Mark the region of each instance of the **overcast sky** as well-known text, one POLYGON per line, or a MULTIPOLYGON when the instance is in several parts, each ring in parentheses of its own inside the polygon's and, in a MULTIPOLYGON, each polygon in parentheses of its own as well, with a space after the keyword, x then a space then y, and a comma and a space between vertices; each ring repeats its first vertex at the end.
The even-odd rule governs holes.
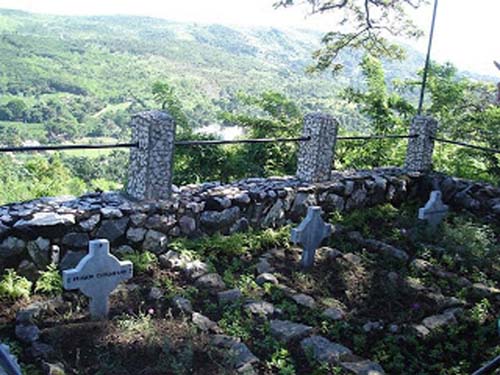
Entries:
MULTIPOLYGON (((274 10, 272 4, 276 0, 95 0, 0 0, 0 8, 22 9, 35 12, 70 15, 122 14, 151 16, 175 20, 249 26, 302 27, 322 30, 333 29, 332 20, 328 14, 307 16, 307 8, 302 7, 274 10)), ((500 72, 494 68, 492 61, 495 59, 500 60, 500 44, 498 40, 500 36, 500 0, 440 0, 433 49, 433 57, 439 61, 451 61, 460 68, 500 77, 500 72)), ((415 20, 427 34, 430 24, 432 6, 427 7, 412 14, 415 20)), ((426 50, 427 36, 416 42, 409 42, 422 51, 426 50)))

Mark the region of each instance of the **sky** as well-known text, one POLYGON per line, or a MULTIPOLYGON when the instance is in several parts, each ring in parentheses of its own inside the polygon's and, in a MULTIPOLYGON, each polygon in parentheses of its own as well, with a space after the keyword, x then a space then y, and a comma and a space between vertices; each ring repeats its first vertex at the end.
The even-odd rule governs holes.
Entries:
MULTIPOLYGON (((90 0, 0 0, 0 8, 20 9, 34 12, 67 15, 112 15, 120 14, 149 16, 181 21, 248 26, 299 27, 324 31, 334 29, 334 21, 329 14, 309 15, 307 7, 303 6, 275 10, 273 6, 274 0, 90 0)), ((496 40, 500 35, 500 24, 498 20, 500 13, 500 0, 439 0, 439 3, 433 47, 432 57, 440 62, 450 61, 462 69, 495 76, 500 78, 500 71, 494 67, 493 60, 500 60, 500 43, 496 40)), ((411 14, 413 18, 427 35, 418 41, 406 41, 419 50, 425 53, 433 6, 428 6, 411 14)))

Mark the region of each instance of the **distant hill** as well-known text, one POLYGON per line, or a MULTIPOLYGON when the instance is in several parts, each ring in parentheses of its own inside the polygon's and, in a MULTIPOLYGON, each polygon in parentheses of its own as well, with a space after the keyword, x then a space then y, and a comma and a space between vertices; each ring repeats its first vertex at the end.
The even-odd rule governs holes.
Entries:
MULTIPOLYGON (((279 91, 296 100, 304 110, 327 110, 333 113, 347 111, 335 96, 342 87, 359 85, 361 80, 358 66, 359 53, 345 53, 342 58, 346 68, 340 76, 333 77, 328 73, 309 75, 305 73, 305 68, 312 63, 311 53, 319 47, 320 33, 307 30, 264 28, 237 28, 224 26, 174 22, 160 19, 124 16, 77 17, 44 15, 0 9, 0 106, 18 97, 24 102, 26 115, 9 121, 37 123, 55 123, 46 133, 56 138, 61 134, 66 138, 81 136, 108 136, 119 137, 123 132, 124 112, 137 110, 145 106, 152 106, 151 87, 155 81, 163 80, 173 85, 185 108, 188 116, 194 125, 204 125, 217 121, 217 113, 235 106, 234 96, 239 91, 254 94, 267 90, 279 91)), ((406 61, 386 64, 388 80, 414 78, 423 64, 423 55, 409 49, 406 61)))

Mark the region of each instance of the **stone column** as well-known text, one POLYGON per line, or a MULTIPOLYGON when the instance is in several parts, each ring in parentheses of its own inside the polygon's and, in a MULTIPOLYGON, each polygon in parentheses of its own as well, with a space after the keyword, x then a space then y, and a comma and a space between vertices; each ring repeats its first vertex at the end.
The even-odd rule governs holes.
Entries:
POLYGON ((128 180, 127 193, 133 198, 140 200, 151 200, 166 199, 170 198, 172 188, 173 158, 176 126, 175 121, 172 116, 164 112, 155 110, 138 113, 132 117, 132 142, 138 142, 138 147, 131 149, 128 176, 128 180))
POLYGON ((498 106, 500 106, 500 82, 498 83, 497 84, 497 88, 496 99, 496 103, 494 103, 498 106))
POLYGON ((434 146, 434 141, 431 137, 435 137, 438 126, 438 122, 430 116, 416 116, 412 121, 410 129, 410 136, 414 135, 418 135, 418 137, 412 138, 409 139, 405 164, 405 170, 425 172, 432 170, 432 158, 434 146))
POLYGON ((331 177, 332 166, 335 148, 338 126, 338 121, 329 115, 320 113, 307 114, 304 118, 303 132, 302 137, 310 137, 309 141, 300 143, 298 158, 296 177, 300 180, 307 182, 317 182, 328 181, 331 177))

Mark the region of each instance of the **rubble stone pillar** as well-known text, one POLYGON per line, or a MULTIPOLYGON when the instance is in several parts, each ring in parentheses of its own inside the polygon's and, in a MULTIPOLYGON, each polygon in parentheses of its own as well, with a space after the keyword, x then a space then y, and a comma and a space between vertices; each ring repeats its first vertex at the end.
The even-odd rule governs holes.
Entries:
POLYGON ((176 123, 172 116, 165 112, 155 110, 138 113, 132 117, 132 142, 137 143, 138 147, 132 148, 130 154, 130 161, 128 175, 128 181, 127 192, 129 196, 138 200, 153 200, 166 199, 170 198, 172 187, 173 161, 176 123))
POLYGON ((409 139, 405 164, 405 169, 412 171, 426 172, 432 170, 432 158, 434 146, 434 142, 433 138, 436 134, 438 123, 434 118, 427 116, 416 116, 412 121, 410 129, 410 136, 417 136, 409 139))
POLYGON ((300 180, 307 182, 319 182, 328 181, 331 177, 332 165, 334 157, 338 126, 338 121, 329 115, 321 113, 308 114, 304 118, 303 130, 302 137, 310 137, 310 140, 300 143, 298 158, 296 177, 300 180))

